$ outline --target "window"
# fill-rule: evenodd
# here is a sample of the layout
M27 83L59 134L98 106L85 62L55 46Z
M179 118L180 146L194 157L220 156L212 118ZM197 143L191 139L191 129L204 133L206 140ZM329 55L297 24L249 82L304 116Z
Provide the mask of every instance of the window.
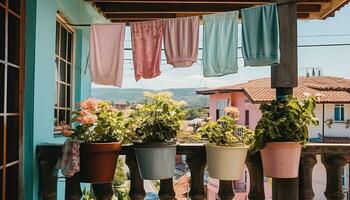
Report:
M339 105L336 104L334 108L334 121L344 121L344 106L343 104Z
M54 119L55 130L61 130L62 126L69 125L70 119L70 115L72 110L73 94L73 72L74 67L73 62L73 50L74 38L74 34L73 30L66 26L64 22L58 17L56 24L56 46L55 53L56 57L55 61L56 65L55 67L56 81L56 94L54 112L55 121Z
M249 110L245 110L245 125L248 126L249 126L249 116L250 118L249 114Z
M229 106L230 102L230 99L219 99L221 100L217 100L216 119L218 119L223 116L224 116L225 113L224 112L225 107Z

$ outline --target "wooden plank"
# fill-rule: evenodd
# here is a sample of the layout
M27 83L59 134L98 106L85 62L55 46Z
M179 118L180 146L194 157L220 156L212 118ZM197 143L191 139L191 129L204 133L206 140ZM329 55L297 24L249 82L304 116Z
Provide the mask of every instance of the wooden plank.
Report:
M348 3L349 3L349 0L333 0L333 1L327 4L322 6L322 8L320 12L320 16L318 16L322 19L326 19L328 17L333 16L335 12Z
M286 4L278 7L280 28L280 51L281 55L280 64L275 66L271 66L271 88L290 88L297 87L298 83L298 77L297 54L297 4ZM277 3L291 2L293 0L277 0Z
M169 3L176 4L183 3L185 4L190 3L190 4L194 3L199 4L203 3L218 4L263 4L272 2L269 0L249 0L245 1L241 0L221 0L217 1L213 0L172 0L168 1L158 0L84 0L86 1L98 3L96 2L101 2L128 3L141 3L158 4ZM301 3L306 4L322 4L331 2L331 0L300 0L297 2Z

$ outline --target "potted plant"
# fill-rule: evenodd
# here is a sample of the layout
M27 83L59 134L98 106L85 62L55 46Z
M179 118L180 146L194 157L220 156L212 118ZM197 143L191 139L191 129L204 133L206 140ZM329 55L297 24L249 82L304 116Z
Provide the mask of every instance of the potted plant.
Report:
M121 148L121 142L126 136L125 120L122 112L113 107L111 103L107 101L103 101L90 98L80 103L80 109L72 113L72 118L73 128L64 130L64 135L73 139L80 141L80 178L82 182L97 183L107 183L112 181L114 177L118 154Z
M175 168L176 145L175 141L176 135L180 128L180 121L186 116L183 108L186 104L186 102L180 101L176 101L172 99L172 93L166 92L155 93L145 92L146 99L143 104L137 105L130 114L129 119L129 127L134 133L134 148L142 179L155 180L172 178Z
M215 121L210 121L205 125L199 128L198 133L201 138L207 141L206 148L208 168L207 169L210 177L222 180L236 180L240 179L243 173L246 156L250 145L253 132L243 126L238 125L236 121L238 120L239 114L238 108L232 107L227 107L224 111L228 114Z
M334 123L333 119L330 118L330 119L325 120L325 122L329 129L330 127L331 129L332 124Z
M253 148L254 152L261 150L262 159L265 176L276 178L293 178L298 177L299 161L300 163L301 146L308 142L308 125L318 125L318 120L315 116L314 111L317 98L310 96L303 99L298 99L292 96L288 96L284 99L280 100L274 100L268 104L262 104L260 108L262 112L262 116L255 129L255 136Z

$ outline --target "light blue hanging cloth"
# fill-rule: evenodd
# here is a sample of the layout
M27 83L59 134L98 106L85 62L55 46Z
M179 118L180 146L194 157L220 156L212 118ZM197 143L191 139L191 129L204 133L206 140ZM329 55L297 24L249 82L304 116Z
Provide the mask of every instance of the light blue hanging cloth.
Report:
M277 6L276 4L268 4L270 5L259 6L250 8L242 9L242 52L245 66L267 66L279 64L280 60L279 37L279 26Z
M238 69L237 53L238 43L238 11L229 12L221 13L217 14L207 15L203 17L203 51L202 55L203 59L203 73L204 77L216 77L234 73L237 73Z

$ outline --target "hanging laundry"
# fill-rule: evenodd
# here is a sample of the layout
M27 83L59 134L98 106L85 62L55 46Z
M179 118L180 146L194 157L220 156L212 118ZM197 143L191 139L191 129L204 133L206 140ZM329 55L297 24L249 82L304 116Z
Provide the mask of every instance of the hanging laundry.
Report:
M167 59L167 63L172 65L175 67L188 67L197 61L198 51L198 41L200 18L197 16L193 17L185 17L168 19L164 20L164 40L165 54Z
M110 85L121 87L122 83L123 74L124 58L124 49L125 27L126 23L120 23L118 24L95 24L91 26L90 41L90 49L91 65L90 69L92 81L97 84Z
M163 29L163 20L154 20L156 21L135 22L130 24L131 29L132 45L133 57L134 71L136 82L142 78L146 79L150 79L159 76L161 72L160 71L161 52Z
M232 12L228 12L204 16L203 19L203 73L204 77L216 77L234 73L237 73L238 69L237 51L238 45L238 11L234 11Z
M242 52L245 66L266 66L279 64L280 60L279 39L279 26L277 6L276 4L271 4L269 5L261 6L244 9L242 11Z

